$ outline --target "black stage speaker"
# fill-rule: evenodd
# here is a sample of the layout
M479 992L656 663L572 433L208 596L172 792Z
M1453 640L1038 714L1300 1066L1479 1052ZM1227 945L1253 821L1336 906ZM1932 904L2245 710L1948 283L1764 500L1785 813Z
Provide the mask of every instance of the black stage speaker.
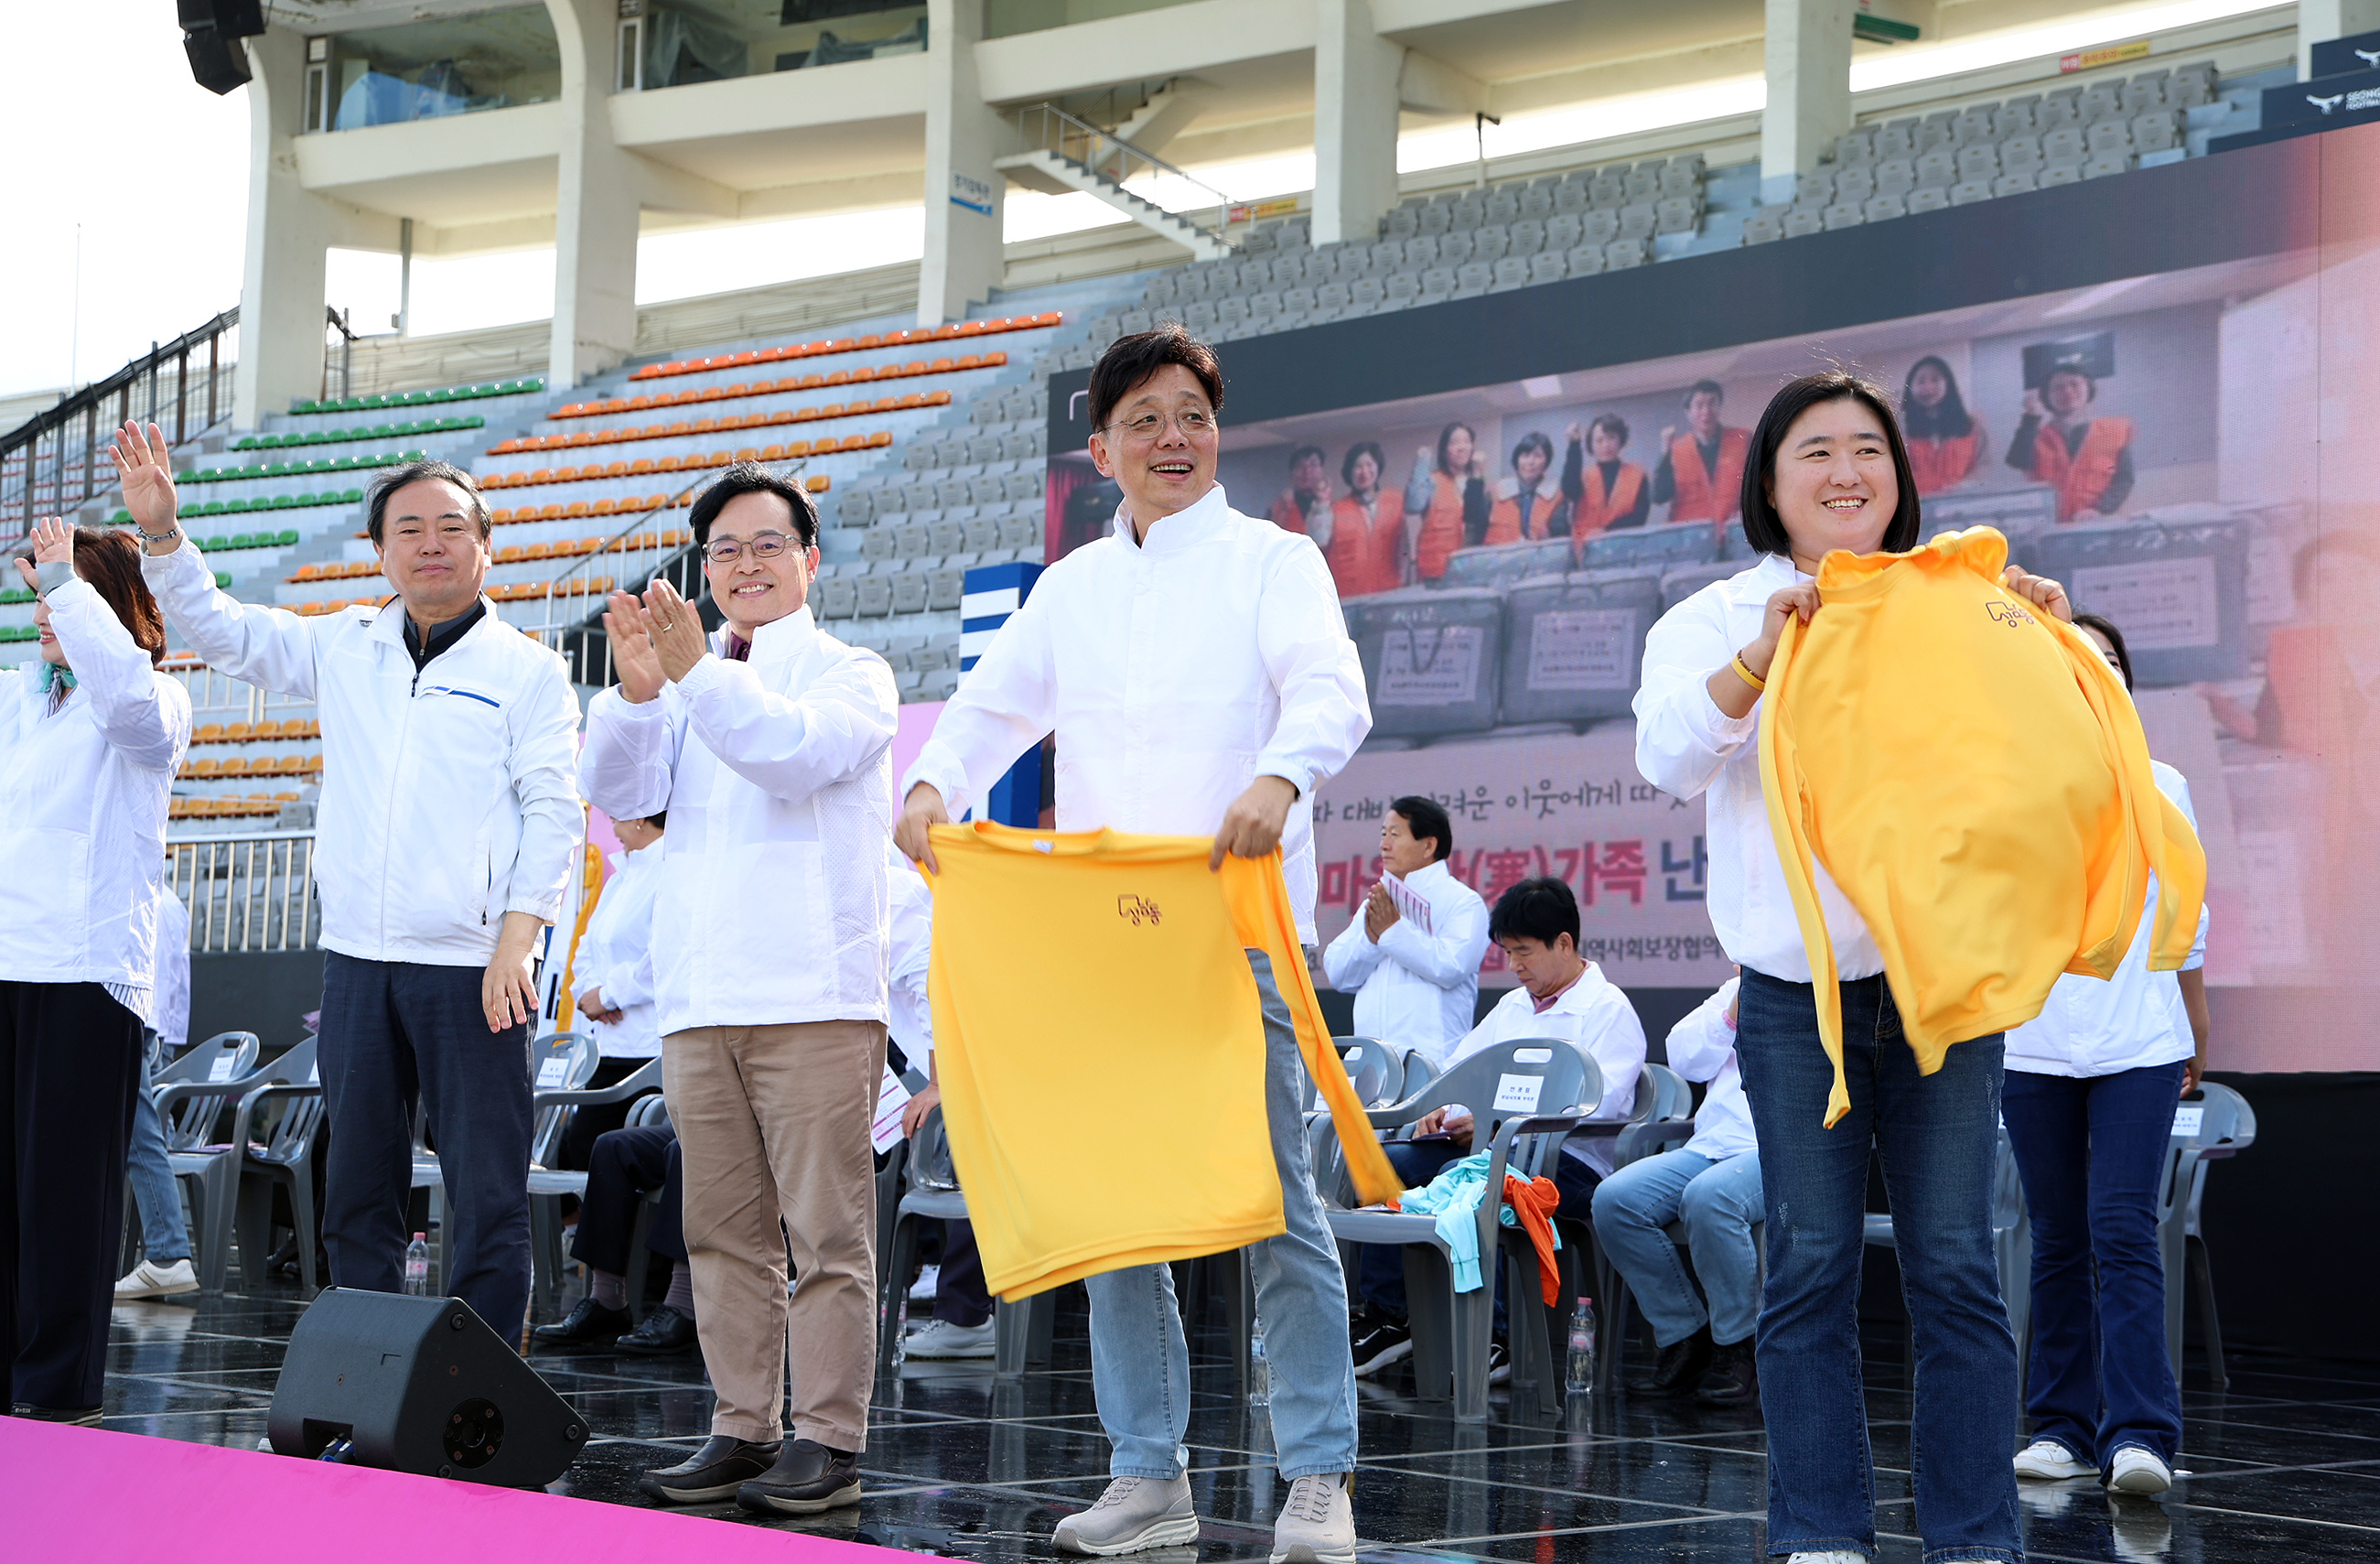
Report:
M321 1292L293 1330L270 1410L268 1430L273 1449L282 1454L319 1460L335 1441L348 1441L343 1459L354 1464L513 1487L541 1487L567 1471L589 1435L577 1413L461 1301L333 1288Z
M252 79L246 53L239 41L242 37L259 35L266 31L261 0L177 0L177 14L190 67L197 83L220 95L227 93Z

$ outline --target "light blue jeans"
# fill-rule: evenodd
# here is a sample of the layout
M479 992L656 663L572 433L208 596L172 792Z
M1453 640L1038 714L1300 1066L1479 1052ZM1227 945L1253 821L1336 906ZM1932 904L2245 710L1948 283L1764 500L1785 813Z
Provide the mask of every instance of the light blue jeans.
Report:
M1351 1472L1356 1465L1355 1397L1344 1276L1309 1166L1301 1109L1312 1097L1286 1006L1278 993L1268 957L1251 950L1249 958L1262 1000L1268 1058L1266 1093L1273 1154L1282 1184L1286 1231L1250 1247L1250 1265L1269 1366L1270 1412L1281 1473L1287 1478ZM1168 1266L1127 1267L1087 1278L1094 1387L1099 1418L1112 1445L1111 1473L1170 1480L1185 1470L1184 1443L1191 1405L1187 1344Z
M1592 1200L1596 1237L1625 1278L1660 1347L1671 1346L1708 1323L1714 1341L1733 1345L1753 1336L1759 1304L1759 1261L1751 1229L1763 1219L1763 1191L1757 1153L1745 1153L1718 1162L1682 1147L1622 1166L1599 1184ZM1674 1221L1684 1226L1693 1263L1691 1278L1665 1228Z
M144 1029L144 1055L141 1088L136 1097L128 1161L128 1176L140 1218L146 1260L161 1267L191 1258L189 1237L183 1219L180 1194L168 1163L161 1118L151 1096L156 1074L165 1064L164 1045L156 1031Z

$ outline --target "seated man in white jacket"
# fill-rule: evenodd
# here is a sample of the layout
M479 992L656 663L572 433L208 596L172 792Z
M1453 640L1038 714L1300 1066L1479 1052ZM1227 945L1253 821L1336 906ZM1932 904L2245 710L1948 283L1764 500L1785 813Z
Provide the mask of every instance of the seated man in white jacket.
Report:
M1704 1405L1756 1405L1758 1393L1753 1340L1760 1300L1760 1265L1751 1229L1763 1219L1763 1194L1756 1139L1734 1051L1737 979L1730 980L1673 1027L1667 1040L1668 1064L1686 1080L1710 1083L1694 1120L1694 1134L1683 1146L1621 1167L1597 1187L1592 1200L1596 1237L1632 1288L1637 1305L1652 1326L1659 1353L1654 1371L1629 1388L1666 1395L1692 1394ZM1694 1269L1690 1279L1665 1228L1674 1221L1684 1226Z
M666 822L665 811L643 819L621 818L612 824L624 851L610 856L611 875L602 884L569 961L568 977L579 1020L574 1024L597 1041L601 1062L589 1086L606 1086L626 1078L662 1053L655 1012L651 933ZM562 1169L583 1170L597 1138L625 1124L633 1104L584 1105L572 1114L553 1165Z
M212 567L178 529L168 449L153 425L145 437L128 426L115 448L128 506L144 539L143 574L170 623L210 667L273 692L317 703L325 760L312 861L326 952L319 1058L331 1132L322 1225L333 1285L394 1292L402 1288L415 1103L422 1104L438 1153L455 1264L444 1286L509 1341L522 1332L531 1278L527 1180L532 1124L526 1049L538 1005L534 962L576 866L584 817L573 782L578 708L561 657L501 621L480 590L492 558L490 515L469 475L443 461L416 461L383 474L371 485L366 525L396 601L315 617L239 601L215 588Z
M710 1502L731 1497L759 1512L808 1513L857 1503L873 1370L876 1319L872 1129L887 1037L888 883L896 685L884 659L821 633L806 603L817 560L818 513L799 485L757 464L737 464L697 500L689 522L723 626L707 638L697 609L662 580L638 600L614 593L605 623L620 683L593 699L581 772L590 800L617 818L670 811L652 942L664 1083L684 1159L683 1220L700 1345L717 1397L710 1440L680 1464L645 1473L639 1487L666 1503ZM790 1327L795 1437L782 1438ZM787 1296L787 1241L798 1279Z
M1488 909L1476 892L1454 878L1444 863L1453 850L1451 823L1442 806L1415 794L1392 801L1381 830L1381 864L1430 908L1428 930L1403 917L1385 884L1375 884L1362 912L1325 951L1322 967L1331 988L1354 993L1353 1034L1418 1050L1435 1070L1442 1068L1454 1045L1470 1030L1475 1015L1479 967L1488 945Z
M1449 1053L1446 1070L1497 1044L1537 1038L1566 1040L1593 1058L1600 1072L1605 1093L1591 1116L1602 1120L1623 1120L1632 1109L1646 1050L1642 1024L1626 995L1577 952L1581 921L1574 891L1560 879L1537 876L1504 891L1491 915L1490 933L1520 981ZM1391 1246L1364 1245L1358 1277L1365 1310L1353 1323L1359 1372L1376 1372L1410 1352L1401 1256ZM1431 1110L1415 1123L1415 1135L1447 1137L1391 1144L1389 1158L1409 1188L1427 1183L1449 1164L1472 1151L1474 1115L1457 1104ZM1587 1222L1596 1184L1612 1170L1615 1130L1574 1133L1565 1140L1553 1177L1560 1196L1558 1215L1573 1221Z

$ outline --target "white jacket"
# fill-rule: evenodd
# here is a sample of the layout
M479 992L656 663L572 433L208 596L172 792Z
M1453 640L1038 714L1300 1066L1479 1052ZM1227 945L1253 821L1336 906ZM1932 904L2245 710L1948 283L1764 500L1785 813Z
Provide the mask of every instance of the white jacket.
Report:
M1322 552L1307 539L1231 509L1220 484L1191 506L1156 522L1138 543L1121 510L1110 533L1052 564L957 688L901 787L932 783L954 818L988 791L1025 750L1055 732L1058 828L1211 837L1227 808L1260 775L1281 776L1298 791L1281 841L1285 884L1301 939L1312 944L1317 876L1311 828L1313 787L1342 769L1369 731L1371 719L1360 665Z
M1541 1012L1526 988L1515 985L1453 1049L1441 1074L1490 1046L1537 1037L1567 1040L1595 1060L1601 1074L1605 1096L1587 1116L1611 1120L1625 1119L1633 1109L1638 1078L1648 1051L1641 1021L1623 991L1608 980L1597 964L1589 962L1577 979ZM1574 1132L1563 1144L1563 1154L1582 1158L1605 1176L1613 1171L1616 1132ZM1543 1104L1545 1111L1561 1111L1560 1105ZM1484 1149L1484 1142L1475 1141L1474 1149Z
M1363 907L1323 953L1323 971L1332 988L1354 992L1354 1034L1420 1049L1434 1066L1440 1065L1475 1023L1480 965L1488 945L1489 916L1483 899L1453 876L1441 859L1407 877L1404 883L1430 905L1432 931L1427 935L1402 916L1375 942L1368 937Z
M928 1074L933 1041L929 989L932 915L931 893L920 870L888 843L890 916L889 1029L892 1042L899 1047L915 1071Z
M614 686L591 702L579 774L590 801L617 818L669 812L653 934L658 1024L663 1037L692 1028L790 1024L828 1020L887 1020L888 898L886 845L892 819L891 746L897 721L898 689L883 658L822 633L807 608L759 628L747 662L724 658L725 630L713 633L711 654L651 701L632 705Z
M2070 975L2059 976L2038 1017L2006 1033L2005 1069L2073 1078L2097 1077L2192 1058L2196 1045L2175 972L2152 972L2148 966L2152 932L2145 917L2130 950L2110 980ZM2197 827L2187 781L2176 768L2152 760L2155 783ZM2202 967L2210 916L2203 904L2195 940L2181 970ZM2151 876L2145 905L2154 908L2158 886Z
M1694 1116L1695 1134L1680 1148L1696 1153L1716 1162L1757 1150L1757 1141L1735 1049L1736 1027L1730 1018L1741 980L1731 978L1672 1027L1666 1043L1669 1067L1687 1081L1708 1082L1708 1089Z
M317 815L314 870L323 914L322 946L356 959L437 965L484 965L493 953L505 913L516 910L552 922L577 866L585 817L572 782L578 706L560 657L489 612L418 674L404 642L402 602L312 618L237 600L217 589L204 556L188 540L172 555L144 558L143 573L170 621L209 666L263 688L317 703L325 766Z
M570 976L577 995L599 994L605 1006L621 1013L621 1021L610 1024L579 1016L570 1023L593 1036L603 1057L648 1059L658 1056L661 1047L654 1003L655 985L651 943L653 914L662 869L660 853L650 847L612 856L613 876L603 884L577 946Z
M47 984L92 982L140 994L144 1024L158 939L169 791L192 729L188 696L181 682L155 669L95 588L78 577L47 592L53 628L79 684L54 713L37 671L0 672L0 818L5 818L6 874L0 876L0 980Z

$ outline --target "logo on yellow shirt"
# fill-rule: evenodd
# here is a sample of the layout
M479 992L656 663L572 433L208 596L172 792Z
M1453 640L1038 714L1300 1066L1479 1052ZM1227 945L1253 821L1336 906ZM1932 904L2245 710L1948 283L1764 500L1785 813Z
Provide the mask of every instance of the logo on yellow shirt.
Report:
M2034 617L2015 603L2004 600L1993 600L1986 603L1987 612L1992 618L2012 628L2035 624Z
M1128 893L1117 896L1117 914L1136 927L1145 923L1154 926L1162 922L1159 905L1137 895Z

